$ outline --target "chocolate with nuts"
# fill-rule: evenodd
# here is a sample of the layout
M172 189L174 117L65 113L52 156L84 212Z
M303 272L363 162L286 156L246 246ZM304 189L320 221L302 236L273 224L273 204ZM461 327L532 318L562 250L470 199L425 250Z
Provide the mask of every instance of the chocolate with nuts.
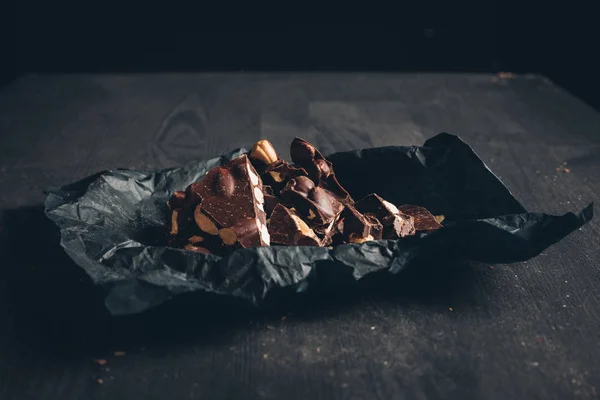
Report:
M383 238L395 238L413 235L415 231L412 217L402 214L395 205L383 199L379 196L375 194L370 194L353 204L357 210L365 215L369 215L380 221L383 226Z
M200 253L226 255L234 249L268 245L325 246L349 243L361 243L372 240L393 239L414 235L416 231L430 231L441 227L440 221L443 217L435 217L422 207L407 205L397 207L374 193L355 203L336 178L332 165L313 145L297 137L290 148L294 166L278 157L272 145L266 140L258 141L249 152L209 171L200 182L191 183L185 190L173 193L167 203L169 209L168 228L168 244L172 246Z
M307 176L307 172L302 168L295 167L283 160L280 160L266 167L261 175L264 183L272 187L274 193L277 194L286 186L290 179L301 176Z
M320 246L320 241L316 234L296 212L278 203L269 219L268 228L271 235L271 240L273 244L296 246Z
M367 217L363 215L351 205L347 205L341 215L340 220L337 226L342 235L344 240L351 243L360 243L373 240L381 240L383 228L381 223L375 218L371 216Z
M225 228L234 228L240 221L251 220L257 229L243 231L245 236L252 231L251 239L245 239L244 243L248 246L262 246L269 245L269 236L266 226L266 215L264 209L264 198L262 181L245 154L220 167L216 167L209 171L199 184L198 193L202 199L200 205L196 207L195 218L201 230L213 235L218 234L218 229Z
M307 171L308 175L313 181L317 185L330 192L335 196L337 200L344 204L349 204L353 203L352 197L341 185L335 176L332 164L311 144L303 139L296 137L291 145L290 151L293 162Z
M317 186L308 178L303 176L299 176L290 180L286 186L281 192L282 197L296 208L300 214L304 216L311 224L318 225L325 225L329 224L337 218L342 211L344 206L329 192Z
M261 175L264 168L280 160L274 148L271 143L267 140L261 140L254 144L251 150L248 154L248 157L255 168Z
M410 216L414 218L414 226L416 231L427 231L440 229L442 226L438 221L428 210L423 207L416 206L412 205L403 205L399 207L400 211L406 215Z

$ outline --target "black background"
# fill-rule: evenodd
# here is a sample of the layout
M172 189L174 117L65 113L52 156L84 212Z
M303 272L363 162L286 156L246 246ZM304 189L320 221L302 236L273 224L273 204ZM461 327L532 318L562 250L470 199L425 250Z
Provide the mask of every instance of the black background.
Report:
M306 4L291 4L281 9L245 9L242 4L233 3L220 10L204 4L186 8L170 6L157 10L92 6L80 9L20 3L14 10L15 17L4 24L8 31L4 36L1 84L6 84L19 75L31 72L73 72L240 71L463 71L539 73L547 76L596 108L600 107L597 91L600 81L597 72L600 62L594 55L595 41L600 35L599 29L592 23L593 11L575 3L561 4L561 8L554 8L551 3L486 1L476 2L421 2L415 7L402 3L386 8L363 5L351 12L321 5L315 8Z

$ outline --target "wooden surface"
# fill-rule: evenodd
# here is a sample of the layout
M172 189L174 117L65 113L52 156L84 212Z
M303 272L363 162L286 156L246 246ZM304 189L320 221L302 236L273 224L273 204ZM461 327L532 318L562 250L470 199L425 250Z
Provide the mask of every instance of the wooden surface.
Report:
M461 135L529 210L556 213L577 210L600 195L600 114L541 76L498 77L472 74L315 74L211 75L175 74L169 75L80 76L28 76L0 91L0 257L0 399L351 399L547 399L596 398L600 388L600 221L596 219L531 261L510 265L435 266L438 273L415 271L384 289L325 300L310 307L258 313L186 298L139 316L116 318L108 316L87 277L61 250L53 225L45 219L41 208L44 188L65 184L106 168L152 169L209 157L268 137L283 155L294 135L312 141L325 153L362 147L417 144L442 131Z

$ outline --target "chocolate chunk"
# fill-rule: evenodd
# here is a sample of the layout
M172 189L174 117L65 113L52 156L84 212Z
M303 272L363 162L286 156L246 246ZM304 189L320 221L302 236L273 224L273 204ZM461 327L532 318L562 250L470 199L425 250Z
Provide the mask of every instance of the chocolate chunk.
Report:
M223 166L213 168L205 176L200 183L197 191L202 200L197 213L195 213L196 221L202 230L212 234L217 234L221 228L233 228L237 234L242 232L235 229L240 224L244 225L243 232L243 246L262 246L269 245L269 238L266 226L266 216L264 208L263 183L245 154L232 160ZM248 220L255 225L255 229L248 229L246 224ZM209 224L203 216L207 216L214 225L217 231Z
M315 146L300 138L296 137L291 145L290 151L293 162L297 165L305 169L308 175L315 184L330 192L335 196L337 200L344 204L351 204L353 201L350 195L341 185L335 176L332 164L317 150Z
M371 240L381 240L383 228L381 223L377 219L372 216L367 217L362 214L352 206L347 205L340 217L341 220L343 217L342 224L338 224L338 229L340 229L345 241L352 243L360 243Z
M268 223L268 227L271 238L271 243L276 244L298 246L320 246L321 242L315 233L297 213L280 204L278 204L275 208Z
M279 194L280 190L284 188L290 179L300 176L307 176L307 172L302 168L293 167L283 160L280 160L266 167L261 175L264 184L270 185L273 189L275 195Z
M320 239L322 246L327 246L331 244L333 240L333 236L337 233L336 227L337 217L328 224L320 226L313 226L314 231Z
M175 191L168 201L167 205L171 211L172 210L185 207L184 206L185 195L184 191Z
M425 231L434 230L442 228L442 226L436 219L428 210L423 207L416 206L412 205L403 205L399 207L400 211L405 214L414 218L414 224L415 230L420 231Z
M410 236L415 234L415 230L414 221L413 217L401 213L396 216L393 222L392 229L386 230L384 227L384 236L387 238L393 238Z
M415 233L412 217L404 215L400 212L396 206L375 194L370 194L355 203L355 208L360 212L375 218L380 221L383 227L383 238L389 238L404 237Z
M296 208L300 214L310 221L311 224L318 225L327 225L336 219L342 211L344 206L329 192L317 186L307 177L301 176L290 180L286 186L281 192L282 197Z

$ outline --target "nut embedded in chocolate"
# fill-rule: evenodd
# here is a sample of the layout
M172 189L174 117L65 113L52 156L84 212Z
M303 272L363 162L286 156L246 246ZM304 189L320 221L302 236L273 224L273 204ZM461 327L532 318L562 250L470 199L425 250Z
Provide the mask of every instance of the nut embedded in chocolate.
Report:
M202 211L201 205L197 205L194 211L194 219L196 223L200 230L211 235L218 235L218 228L214 222L213 222L209 216L205 215Z
M314 185L312 181L306 177L301 176L290 180L286 186L281 192L282 197L291 204L295 206L300 214L310 220L312 224L319 225L325 225L336 219L342 211L344 206L330 193L319 187Z
M284 160L278 160L277 162L273 163L265 168L261 175L264 184L271 186L275 195L278 195L280 190L284 188L288 181L293 178L300 176L307 176L307 173L304 169L292 166Z
M267 226L251 218L246 218L248 219L241 220L231 227L223 228L219 230L219 235L225 245L232 246L239 242L241 247L246 248L256 246L256 237L260 238L265 242L270 243L270 235L268 231Z
M275 162L279 159L274 148L271 143L267 140L260 140L254 145L249 153L249 157L252 162L257 162L260 164L267 166Z
M338 225L345 240L351 243L360 243L371 240L380 240L382 237L382 232L383 228L380 222L375 217L367 217L363 215L357 210L353 206L347 205L339 218L343 218L343 224Z
M170 235L174 236L180 233L180 226L183 222L184 221L183 210L181 209L176 209L171 212L170 230Z
M280 204L278 204L275 208L268 223L268 228L271 235L271 239L272 243L277 244L295 246L321 246L320 240L315 233L296 212Z

